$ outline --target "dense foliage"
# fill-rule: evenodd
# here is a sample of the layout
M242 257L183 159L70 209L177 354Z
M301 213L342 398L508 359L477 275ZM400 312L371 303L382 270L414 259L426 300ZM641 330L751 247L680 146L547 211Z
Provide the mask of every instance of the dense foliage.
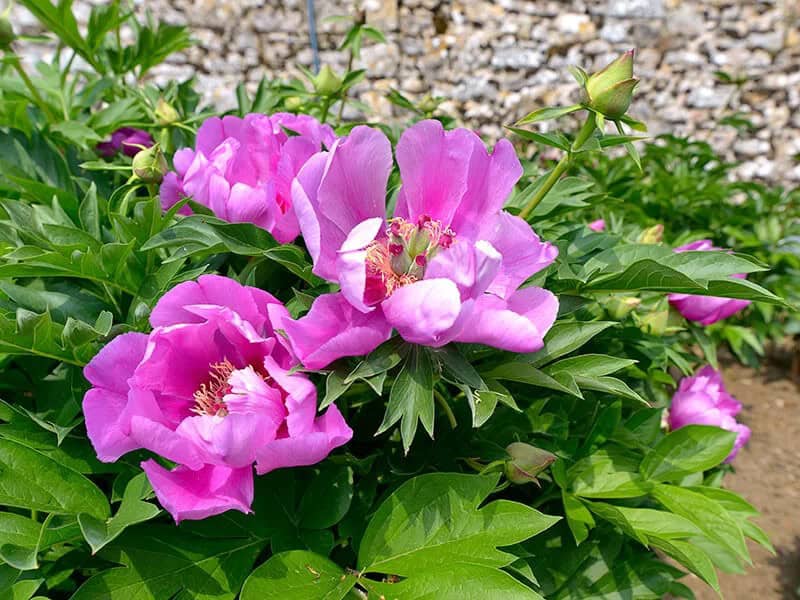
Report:
M750 503L722 486L742 439L730 423L739 407L702 365L717 366L717 344L727 342L742 360L753 362L766 342L794 332L796 316L783 299L797 300L797 192L729 181L727 166L705 145L669 137L642 145L635 133L644 127L625 113L634 87L631 53L600 74L573 73L586 94L578 106L537 110L512 129L519 145L551 146L564 155L555 167L532 159L504 206L511 224L525 219L555 250L520 291L542 288L558 297L557 320L543 325L544 347L530 352L475 343L473 332L448 332L447 344L432 343L401 318L363 327L393 336L368 353L342 352L310 370L295 362L320 348L300 346L293 328L339 290L338 279L320 275L317 244L309 239L309 214L299 219L303 236L281 244L274 219L238 221L208 199L209 179L190 191L189 159L204 162L208 139L196 139L197 127L215 111L200 106L193 80L157 88L144 77L155 64L191 43L185 29L139 21L116 1L94 7L85 32L78 29L68 1L20 0L58 40L58 54L28 74L6 40L0 112L0 595L17 599L318 598L630 598L693 597L681 578L690 571L717 590L717 571L741 572L749 561L746 537L771 548ZM204 313L190 301L179 303L183 322L167 316L178 290L213 272L239 282L226 300L234 310L243 286L267 291L284 311L279 326L260 291L247 291L261 308L245 319L268 341L276 366L258 382L310 381L303 403L316 391L320 416L338 414L346 423L313 460L270 463L272 449L240 461L251 480L257 463L252 503L201 520L202 496L188 513L166 502L158 477L179 462L177 450L149 451L141 444L104 455L98 438L115 428L122 409L110 403L98 428L87 389L112 385L147 388L126 371L134 350L85 366L126 339L144 343ZM341 122L349 88L364 78L362 70L338 74L327 68L303 81L263 81L256 90L237 89L238 115L285 112L312 115L342 138L360 124ZM751 300L749 308L709 327L685 320L668 303L668 294ZM401 127L373 122L349 136L388 136L385 189L389 207L402 203L412 184L401 181ZM438 114L438 98L414 101L393 89L389 99L408 110L410 132L455 123ZM192 367L190 357L176 350L149 388L170 385ZM586 118L576 135L537 132L535 123L573 113ZM356 21L341 47L356 57L362 43L381 43L381 33ZM679 378L694 374L678 391L686 396L683 422L662 425ZM674 247L706 238L725 250L673 252ZM275 129L280 144L297 146L312 133ZM397 257L416 243L397 220ZM445 252L447 232L437 231L424 248ZM245 326L228 313L215 332ZM286 190L310 189L293 170ZM626 156L607 156L605 148L627 148ZM120 28L133 28L132 41L123 44ZM324 132L313 143L329 151ZM717 420L690 415L719 411ZM605 228L585 226L602 216Z

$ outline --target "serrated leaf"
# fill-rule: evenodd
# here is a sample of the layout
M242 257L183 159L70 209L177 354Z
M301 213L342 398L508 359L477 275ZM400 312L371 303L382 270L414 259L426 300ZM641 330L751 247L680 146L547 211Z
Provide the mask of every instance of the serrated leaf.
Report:
M559 518L545 515L527 506L506 500L497 500L477 509L495 487L499 475L469 475L445 473L431 473L408 480L383 502L370 520L359 547L358 560L359 570L363 572L380 572L410 577L425 572L439 573L441 569L450 569L459 564L499 568L515 561L515 555L496 549L528 539L553 525Z

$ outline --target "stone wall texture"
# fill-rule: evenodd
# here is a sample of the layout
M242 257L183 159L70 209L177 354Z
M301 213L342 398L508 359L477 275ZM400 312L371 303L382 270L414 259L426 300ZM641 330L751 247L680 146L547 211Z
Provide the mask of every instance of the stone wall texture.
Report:
M386 101L385 94L393 86L414 99L429 93L448 97L444 111L492 138L503 136L502 128L537 107L574 102L577 87L565 68L573 63L589 70L601 67L618 53L634 46L638 52L636 70L641 81L630 113L649 124L651 133L672 132L709 141L730 160L742 161L737 175L797 185L800 175L800 0L366 0L315 0L321 61L342 70L347 57L335 50L348 24L327 19L365 9L368 22L385 31L387 44L366 43L358 67L367 67L370 77L353 91L383 119L398 118L403 112ZM233 106L235 85L243 79L254 85L263 77L286 77L297 73L295 64L312 65L305 0L137 0L137 7L169 22L188 24L198 44L153 71L157 80L184 78L196 72L205 98L223 108ZM753 123L755 130L743 134L731 126L716 124L721 117L737 112ZM17 7L15 21L19 30L36 32L35 20ZM714 73L718 69L747 80L741 87L724 84ZM74 6L80 20L86 18L90 2L77 0ZM48 48L29 46L27 60L46 55Z

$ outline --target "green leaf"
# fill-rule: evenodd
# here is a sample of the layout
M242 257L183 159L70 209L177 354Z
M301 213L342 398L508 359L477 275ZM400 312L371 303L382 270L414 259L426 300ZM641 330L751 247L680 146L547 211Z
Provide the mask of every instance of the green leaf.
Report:
M559 372L568 372L574 376L599 377L607 375L628 367L637 362L636 360L620 358L607 355L595 354L585 354L578 356L572 357L561 360L546 367L544 371L552 376Z
M76 471L54 460L39 450L8 439L0 439L0 504L22 508L60 514L87 513L102 520L109 515L109 507L105 495L88 479Z
M549 375L527 363L519 362L510 362L499 366L486 373L482 373L484 377L489 378L513 381L526 384L550 389L571 395L581 396L573 391L574 390L564 385Z
M485 383L478 372L458 350L454 345L448 345L443 347L431 350L432 355L440 363L444 377L453 383L464 385L477 390L484 390L488 389Z
M573 535L576 544L579 545L588 538L589 532L595 525L595 521L590 511L580 499L562 489L562 498L566 517L569 528Z
M99 555L106 560L123 565L96 573L76 591L70 600L95 600L100 597L109 600L160 600L179 597L201 600L233 600L237 595L255 560L265 546L265 539L254 537L215 537L207 532L202 536L191 533L191 529L169 525L148 525L129 529L112 543L101 550Z
M20 570L29 570L38 568L37 553L57 544L79 538L80 531L74 519L70 518L62 519L49 517L42 523L16 513L0 512L0 560Z
M572 106L560 107L548 107L536 110L530 113L515 123L518 126L538 122L555 119L583 108L581 104L570 105Z
M497 500L477 509L495 487L500 475L469 475L445 473L434 473L415 477L405 482L383 502L370 520L359 547L358 560L359 570L363 572L379 572L411 577L424 572L443 573L458 564L502 568L515 560L515 555L496 549L526 540L553 525L559 518L545 515L527 506L506 500Z
M556 322L544 338L544 348L538 352L522 356L532 365L537 367L548 363L577 349L582 346L599 333L616 324L612 321L592 321L588 322Z
M434 418L435 414L433 393L434 389L434 373L431 358L426 348L414 345L410 350L403 366L398 374L392 387L384 418L376 434L382 433L401 420L400 430L404 449L407 453L413 441L417 428L417 421L421 422L428 434L433 438Z
M698 425L689 425L675 430L666 435L645 457L641 465L641 473L645 478L656 481L677 481L690 474L707 470L722 463L732 450L737 434L717 427Z
M325 529L331 527L340 521L349 510L353 496L353 474L351 468L341 465L324 464L320 468L303 495L298 512L301 526L314 529Z
M599 377L574 376L575 383L582 389L587 389L604 393L630 400L649 406L646 400L633 390L622 380L612 377L605 376Z
M365 579L360 582L370 591L370 597L391 599L414 600L486 600L491 599L514 600L543 600L541 596L506 572L480 565L454 564L439 571L417 574L397 583L385 583Z
M653 487L651 493L652 497L670 511L691 521L700 528L706 538L717 545L743 559L749 561L749 556L742 531L736 522L719 503L691 490L672 485L658 484Z
M540 133L526 130L515 127L506 127L511 131L527 141L531 141L560 149L566 152L570 150L570 142L563 135L550 133Z
M57 123L50 126L52 131L61 135L69 142L83 149L89 149L102 140L101 136L97 134L94 130L83 123L79 121L68 120Z
M78 521L82 534L91 547L93 554L115 539L128 527L155 518L161 511L157 506L142 500L152 493L150 486L144 473L140 473L129 481L125 489L120 506L115 515L107 520L101 520L91 515L85 514L78 515Z
M344 383L348 384L353 382L358 379L366 379L390 370L399 364L406 355L410 348L398 335L381 345L364 358L350 374L345 378Z
M570 488L575 495L586 498L627 498L644 496L651 490L652 484L644 480L638 472L639 461L637 456L613 446L609 446L596 452L577 462L568 470L568 478L570 482Z
M670 512L644 508L633 508L614 505L615 510L624 517L628 524L640 534L652 540L656 538L669 540L690 538L701 533L700 529L689 520ZM603 503L592 503L593 508Z
M350 591L356 583L356 577L350 574L346 575L341 567L332 561L315 553L301 550L295 550L276 554L250 574L244 584L241 595L241 600L341 600L349 596Z
M718 579L715 567L707 553L700 548L687 541L656 539L651 540L652 545L677 561L699 577L721 595Z

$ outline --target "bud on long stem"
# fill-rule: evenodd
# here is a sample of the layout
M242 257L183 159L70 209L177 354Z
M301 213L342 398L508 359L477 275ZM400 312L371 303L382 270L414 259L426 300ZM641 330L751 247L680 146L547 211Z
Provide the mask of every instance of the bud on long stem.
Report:
M596 116L594 112L588 111L588 115L586 120L576 136L574 141L569 150L561 159L550 173L542 185L536 192L519 214L521 218L526 219L552 188L569 166L573 153L579 150L593 134L596 128Z

